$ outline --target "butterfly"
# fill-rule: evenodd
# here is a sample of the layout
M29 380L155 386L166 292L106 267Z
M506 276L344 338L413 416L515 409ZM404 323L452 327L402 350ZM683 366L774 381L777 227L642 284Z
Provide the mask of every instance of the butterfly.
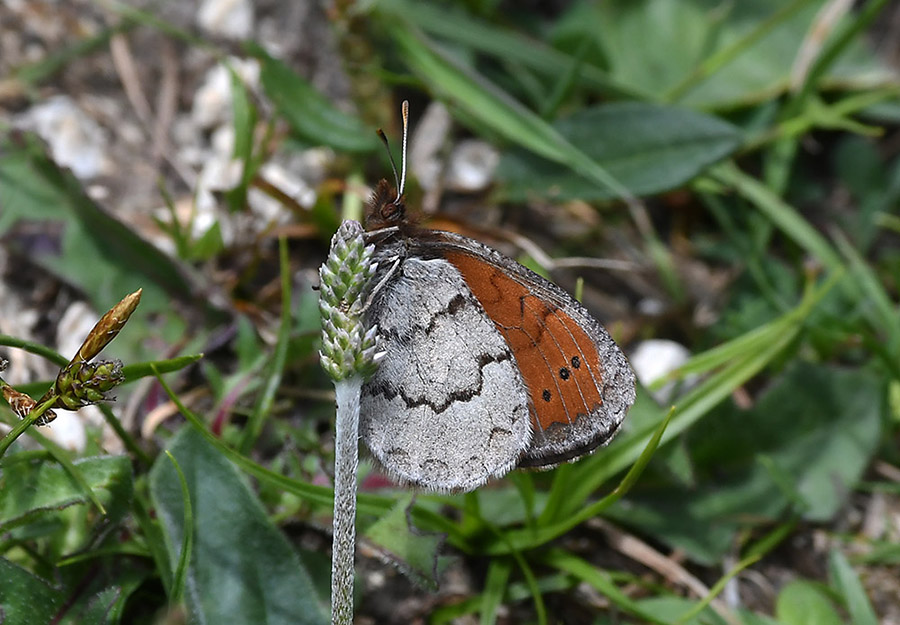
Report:
M490 247L463 235L423 228L410 219L403 197L409 105L404 101L402 176L395 175L396 191L386 179L379 182L366 208L367 242L375 245L374 261L378 263L366 312L366 322L377 326L385 353L375 374L362 386L360 405L360 435L377 462L396 480L433 491L468 492L517 467L549 467L581 457L612 439L635 399L635 378L628 361L606 330L582 305L561 288Z

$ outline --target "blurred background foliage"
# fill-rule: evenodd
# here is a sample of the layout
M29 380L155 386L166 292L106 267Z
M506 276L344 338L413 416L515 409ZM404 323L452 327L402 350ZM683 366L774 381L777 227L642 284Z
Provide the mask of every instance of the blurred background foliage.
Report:
M0 352L11 363L3 378L39 398L99 315L127 293L143 287L143 305L108 351L130 365L116 404L62 415L48 428L33 428L0 459L0 608L6 623L327 623L332 394L319 366L315 271L341 218L359 218L371 185L391 171L374 129L397 138L400 100L412 103L410 203L421 207L427 224L480 238L575 291L628 352L643 384L624 431L606 450L546 473L519 472L466 496L407 494L364 465L360 509L358 623L707 623L745 624L900 623L900 458L897 445L900 414L900 168L898 164L900 5L883 1L582 0L418 2L399 0L145 2L9 0L0 7ZM0 407L3 433L17 417Z

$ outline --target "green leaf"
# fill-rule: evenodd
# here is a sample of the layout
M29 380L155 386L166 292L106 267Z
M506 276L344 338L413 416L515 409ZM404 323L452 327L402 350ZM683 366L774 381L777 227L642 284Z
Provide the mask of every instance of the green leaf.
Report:
M542 562L546 565L557 568L572 575L581 581L590 585L604 596L611 603L623 611L649 622L664 625L671 621L659 619L654 613L645 610L617 586L608 572L598 568L589 562L578 557L562 549L552 548L542 556Z
M5 625L43 625L47 623L56 623L60 625L116 625L121 622L123 613L130 597L148 578L148 570L135 561L124 567L114 564L107 566L108 560L95 558L92 562L73 563L53 569L53 584L24 570L7 560L0 558L0 621ZM93 552L85 551L81 555L91 559Z
M257 119L257 112L246 87L240 77L235 70L229 67L229 71L231 79L232 111L235 139L233 154L234 158L240 160L244 163L245 171L244 178L246 182L246 172L253 150L253 142L255 127Z
M0 557L0 609L4 623L27 625L42 625L52 622L55 615L67 599L60 590L54 588L44 580L34 575L6 559Z
M637 601L637 605L642 611L652 614L659 620L674 623L684 614L690 610L694 609L698 601L675 596L661 595ZM710 606L702 609L700 613L685 621L679 625L727 625L727 621L714 611Z
M247 89L240 77L234 69L229 67L231 82L231 92L232 114L235 139L233 157L242 163L241 179L237 186L224 194L231 210L236 212L245 208L250 181L255 174L258 163L253 162L253 142L258 114ZM198 248L195 252L199 258L204 258L203 254L218 251L216 243L221 241L221 235L216 223L203 236L197 243Z
M676 108L635 102L622 102L585 109L552 124L559 134L605 169L636 196L657 193L685 184L705 168L728 155L740 145L740 132L733 126L714 117ZM614 197L611 192L562 165L550 162L524 150L518 150L504 155L496 174L504 184L503 195L512 201L523 201L531 197L550 197L556 200L581 199L589 201Z
M126 384L143 377L173 372L178 371L193 364L202 358L204 354L192 354L165 360L137 363L127 365L123 367L123 373Z
M3 199L3 210L0 214L0 235L21 219L59 222L63 224L62 247L59 251L50 250L41 254L30 250L30 258L70 284L79 285L91 298L96 309L105 310L118 294L131 292L140 287L144 288L143 300L145 308L159 309L169 306L172 296L190 299L193 289L180 268L170 258L133 232L129 227L95 203L85 194L80 183L70 171L59 168L47 155L39 139L31 134L19 134L11 138L0 138L0 195Z
M269 415L283 376L292 324L291 287L291 271L289 262L287 240L283 237L279 237L279 250L281 274L281 291L282 297L281 318L275 350L268 362L268 367L265 373L261 392L249 416L240 445L240 451L248 453L259 436Z
M43 455L36 456L27 452L6 456L0 463L0 494L0 529L5 530L34 521L41 516L54 513L69 506L91 504L90 497L63 466ZM107 507L112 518L118 518L127 507L131 499L133 487L130 462L126 456L102 456L79 459L73 463L95 496Z
M794 511L809 520L826 521L836 514L868 465L878 446L885 384L870 372L797 363L788 369L750 410L740 410L730 404L708 415L705 427L688 432L686 441L699 483L688 489L672 480L657 479L654 486L635 491L628 501L610 510L608 515L643 530L670 545L681 547L699 561L714 562L731 548L734 532L745 524L775 520L787 510L795 498L802 500L802 509Z
M604 70L597 66L579 62L578 58L560 51L541 41L527 36L518 30L487 22L471 16L459 7L403 0L377 0L377 10L394 16L385 20L407 19L426 32L460 47L465 47L494 57L503 62L520 64L553 80L577 67L576 77L580 85L587 86L599 92L627 95L638 97L637 93L615 84Z
M193 553L187 571L185 600L190 612L198 622L228 622L280 624L316 624L329 622L327 607L316 595L311 579L297 554L279 530L270 521L261 505L234 467L193 428L188 425L176 435L169 448L186 477L193 509L194 529ZM183 543L184 508L180 481L169 459L161 456L150 472L151 495L165 535L171 563L178 560L177 548Z
M670 440L703 418L717 405L730 396L732 392L754 376L780 354L799 332L800 322L807 317L811 308L832 287L829 281L807 297L797 308L774 320L753 333L753 341L735 340L730 343L740 345L740 350L723 345L715 351L733 354L731 360L681 399L663 438L663 442ZM639 456L658 426L660 415L658 406L639 392L637 404L632 410L624 432L606 450L573 465L569 496L555 514L555 518L565 518L579 512L588 497L610 477L625 468Z
M572 18L569 29L597 42L608 65L611 80L628 88L664 97L679 93L679 102L694 108L728 108L768 100L786 89L794 63L822 2L799 0L787 12L784 0L762 0L726 4L693 0L672 0L665 2L649 0L612 0L591 6L592 11L582 10ZM837 63L829 67L824 84L831 86L872 85L892 78L860 37L847 49ZM634 45L651 37L653 45Z
M844 268L840 257L830 244L797 210L782 199L771 189L758 180L744 173L731 162L715 168L714 176L723 183L733 188L750 202L777 227L825 266L834 271Z
M364 535L367 541L373 544L386 559L400 567L405 574L421 584L433 589L437 588L440 571L444 568L446 561L438 558L445 539L442 534L426 532L410 526L410 510L412 495L401 496L388 513L366 529Z
M174 604L180 602L184 593L185 577L188 565L190 561L193 547L193 536L195 529L193 518L193 511L190 496L190 492L184 475L171 452L165 451L166 455L171 462L177 474L182 494L182 503L184 511L183 524L182 541L179 551L180 556L173 575L170 591L171 599Z
M829 567L832 583L843 598L852 623L856 625L878 625L878 619L861 583L859 577L845 557L840 551L834 550L829 555Z
M790 583L782 590L777 599L775 612L778 620L784 625L845 625L834 606L821 586L804 580L797 580Z
M432 42L402 20L398 20L391 25L390 33L402 51L405 61L437 95L458 108L463 114L484 127L510 141L547 159L573 169L600 187L609 189L613 195L629 200L633 199L628 190L601 166L573 145L548 123L467 65Z
M138 587L147 580L147 572L141 567L130 567L124 570L115 570L113 566L114 572L104 569L103 574L86 587L78 585L83 582L83 578L74 576L69 579L67 597L78 596L73 604L65 606L63 617L59 621L60 625L106 624L115 625L121 622L128 600Z
M379 144L375 132L357 118L344 113L309 83L290 69L286 64L269 56L259 46L252 46L250 52L257 56L261 63L261 79L262 87L277 109L294 131L303 138L317 145L326 145L343 152L367 152L376 149Z
M888 354L895 355L900 351L900 315L896 304L880 279L874 266L866 262L859 251L838 233L836 239L839 248L847 259L852 272L851 282L858 302L864 303L863 312L869 320L874 332L884 335L884 347Z
M0 621L5 625L43 625L56 622L60 625L106 624L113 625L120 623L127 600L147 577L146 571L140 566L116 567L114 572L102 566L56 568L56 577L52 585L6 559L0 558Z
M60 621L60 625L77 625L81 623L104 624L113 622L110 617L118 599L120 589L115 587L109 587L98 593L89 595L81 595L81 601L71 609L66 611L65 617Z
M513 562L511 558L493 558L489 564L484 589L482 593L480 625L490 625L496 622L497 613L507 589Z

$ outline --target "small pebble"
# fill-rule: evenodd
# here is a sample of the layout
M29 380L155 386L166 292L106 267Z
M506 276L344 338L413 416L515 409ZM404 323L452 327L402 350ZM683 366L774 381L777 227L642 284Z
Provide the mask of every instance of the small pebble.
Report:
M489 144L481 140L469 139L461 142L455 147L451 156L446 178L446 187L454 191L472 193L484 190L491 182L500 158L499 152Z
M41 138L49 144L52 156L59 165L70 168L77 178L84 180L93 178L110 171L111 165L106 155L107 139L105 132L96 121L86 115L70 97L61 95L52 97L34 106L18 117L16 126L36 132Z
M250 38L253 34L254 22L253 3L249 0L204 0L201 4L196 17L198 25L212 35L238 40Z
M630 362L640 383L645 386L649 385L673 371L687 362L691 355L688 349L679 343L670 340L656 339L650 339L640 343L630 356ZM659 404L668 404L674 399L679 383L673 381L650 393ZM681 388L693 386L697 380L697 376L691 375L680 383Z

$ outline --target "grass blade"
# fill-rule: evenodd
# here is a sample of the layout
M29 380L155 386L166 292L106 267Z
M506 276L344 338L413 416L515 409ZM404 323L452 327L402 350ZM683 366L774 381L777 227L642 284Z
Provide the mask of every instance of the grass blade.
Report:
M194 529L193 514L189 488L185 477L177 461L167 449L166 454L173 465L178 477L181 487L184 509L183 528L184 526L183 538L178 563L173 578L170 599L173 604L177 604L183 595L187 569L190 562L193 540Z

